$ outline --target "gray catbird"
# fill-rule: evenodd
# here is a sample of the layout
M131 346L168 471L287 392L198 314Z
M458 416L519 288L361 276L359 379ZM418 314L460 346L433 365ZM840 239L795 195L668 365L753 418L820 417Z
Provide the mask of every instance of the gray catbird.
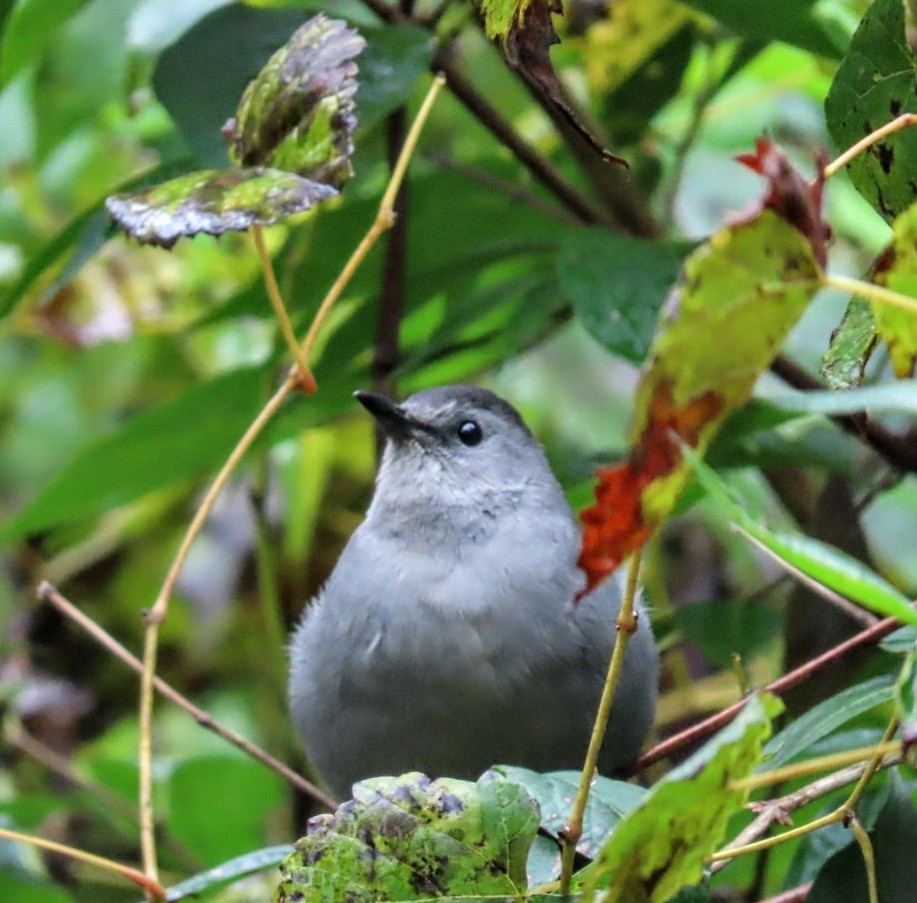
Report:
M611 578L573 607L574 597L584 580L576 565L580 536L570 508L542 450L512 406L488 390L455 385L417 393L399 405L369 391L355 394L383 428L387 441L367 517L351 537L325 587L312 602L292 638L289 694L293 720L318 775L338 798L349 798L351 783L364 777L422 771L429 775L476 778L493 764L516 764L541 771L581 767L614 639L621 589ZM642 613L628 649L599 766L604 774L614 774L634 759L654 718L658 662L648 618Z

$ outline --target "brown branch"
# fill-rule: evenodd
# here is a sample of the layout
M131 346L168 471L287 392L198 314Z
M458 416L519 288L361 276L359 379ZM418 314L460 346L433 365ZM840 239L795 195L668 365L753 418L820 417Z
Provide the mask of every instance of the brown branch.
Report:
M497 140L501 142L534 177L584 224L608 223L606 217L583 195L565 179L563 175L518 134L512 126L473 85L455 65L448 48L440 47L431 64L431 71L443 73L450 91ZM364 4L385 22L398 25L426 25L423 21L408 17L382 0L363 0Z
M788 673L762 688L777 695L805 681L812 675L854 649L878 641L893 632L901 623L895 618L886 618ZM744 707L747 700L742 699L727 708L655 745L638 758L634 767L635 773L681 749L704 738L730 723Z
M408 226L408 186L405 180L396 196L393 207L395 218L393 225L388 234L382 272L382 280L374 354L371 369L375 391L391 394L388 378L400 362L399 333L404 304ZM407 109L402 106L389 115L386 125L386 137L390 171L394 167L407 131Z
M879 423L869 419L864 412L850 415L837 415L830 418L847 432L855 436L870 446L897 470L917 473L917 438L911 432L900 435L893 433ZM805 391L822 391L826 388L824 384L789 357L781 354L776 357L771 366L771 370L792 387Z
M761 901L759 903L803 903L807 898L813 886L813 882L808 882Z
M336 802L321 790L251 742L218 722L208 713L191 702L158 676L153 677L153 688L193 717L201 726L226 740L282 777L289 783L332 811L336 806ZM49 603L79 626L101 645L138 674L143 674L143 663L95 622L84 614L46 580L38 586L36 592L38 599Z

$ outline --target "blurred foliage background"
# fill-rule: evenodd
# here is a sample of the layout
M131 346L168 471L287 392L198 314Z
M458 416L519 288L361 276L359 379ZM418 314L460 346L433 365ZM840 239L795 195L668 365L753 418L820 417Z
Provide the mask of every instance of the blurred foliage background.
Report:
M170 253L116 237L101 204L113 192L226 160L220 129L249 80L306 17L320 9L357 25L369 43L361 65L354 177L338 199L267 231L280 284L300 332L374 215L388 172L388 158L437 61L450 60L469 90L442 94L409 173L402 252L383 242L350 285L320 343L317 396L289 402L225 491L185 567L163 636L160 674L216 716L287 762L305 768L284 709L285 634L332 565L369 499L374 463L372 427L349 399L353 389L374 385L404 393L435 384L475 380L496 389L515 403L541 439L576 508L589 502L594 464L620 458L639 365L681 254L760 194L760 180L733 160L766 131L810 174L819 148L831 148L822 107L834 73L868 2L849 0L773 4L775 10L715 2L569 0L553 62L590 125L632 164L629 173L594 161L505 67L464 3L393 3L421 24L391 24L374 14L384 3L304 0L7 0L0 9L0 504L3 518L0 581L0 822L128 861L136 861L136 682L132 674L59 615L32 602L35 583L49 579L132 650L141 647L141 610L152 601L204 487L268 395L286 360L247 234L181 241ZM795 584L722 523L696 491L647 552L646 584L665 664L659 735L739 697L730 655L739 653L754 682L765 682L857 629L858 624ZM912 474L822 417L804 416L769 426L752 404L730 420L708 459L760 503L774 525L793 524L857 556L913 597L917 590L917 482ZM295 838L309 809L280 780L163 703L157 707L155 754L164 870L176 879L245 852ZM46 902L135 900L138 893L89 869L0 842L0 900ZM889 239L890 228L841 174L827 188L826 217L834 229L830 269L861 276ZM796 846L753 864L740 862L716 879L732 894L752 899L783 888L790 859L800 882L826 861ZM848 299L824 291L796 327L783 353L815 374ZM788 700L796 713L842 688L893 668L890 658L870 653L808 683ZM495 136L489 110L596 214L590 226ZM667 239L668 268L655 256L621 271L616 262L633 239ZM843 726L867 743L883 720L873 711ZM888 378L888 356L880 348L869 363L866 381ZM265 899L267 890L242 884L225 899Z

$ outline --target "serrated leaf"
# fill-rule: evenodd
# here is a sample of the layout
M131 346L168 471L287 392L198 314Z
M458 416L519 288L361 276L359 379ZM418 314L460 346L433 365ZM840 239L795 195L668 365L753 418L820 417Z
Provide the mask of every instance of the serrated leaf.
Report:
M651 344L659 311L682 266L685 256L692 246L685 243L656 243L612 233L605 229L584 229L569 231L563 239L557 262L558 275L565 294L572 303L577 316L589 333L609 350L636 364L644 359Z
M892 678L884 675L841 691L808 711L771 739L765 748L765 755L769 757L761 767L766 771L789 762L808 748L858 716L892 699Z
M917 112L917 63L906 39L903 0L874 0L867 10L839 67L825 101L825 111L828 128L838 152L845 150L875 130L905 112ZM911 128L890 136L872 146L848 164L848 172L855 187L883 217L890 221L913 203L917 192L914 175L917 170L917 130Z
M832 334L830 344L821 361L821 373L828 387L832 390L842 390L856 387L862 381L864 370L876 341L876 321L871 307L868 301L854 297L849 303L839 326Z
M221 130L227 120L235 114L240 98L251 80L256 76L272 53L287 40L304 19L302 10L282 8L254 8L243 3L233 2L205 16L158 56L152 82L156 96L165 107L196 160L195 167L220 168L227 164L227 144ZM220 78L214 78L208 60L220 60Z
M349 159L353 151L352 133L356 125L354 95L357 89L355 57L366 47L363 38L343 22L319 14L304 23L283 47L276 51L259 74L245 90L234 118L227 123L226 130L231 140L230 158L239 166L268 166L295 173L322 183L339 187L353 174Z
M585 891L604 889L602 903L663 903L683 887L696 884L702 878L704 861L723 841L728 820L744 805L748 792L732 789L731 783L748 775L760 760L763 744L771 734L770 720L783 709L780 701L765 693L750 698L738 717L685 762L667 775L650 789L643 801L622 820L594 864L587 869Z
M552 45L560 42L553 25L552 15L563 11L562 0L475 0L481 11L487 36L496 42L507 66L518 74L563 117L585 142L607 161L626 164L624 160L607 150L586 127L566 99L565 92L552 65L549 52Z
M880 257L874 269L873 279L876 283L917 300L917 204L912 204L906 211L896 218L893 224L893 240ZM873 303L872 308L878 333L888 343L893 367L896 375L901 378L913 375L917 356L917 315L910 311L880 303Z
M489 772L475 783L444 778L434 782L417 772L397 778L376 778L354 784L354 799L340 806L334 814L310 818L307 835L298 842L297 849L282 865L282 880L274 896L277 903L347 900L357 903L384 900L418 900L426 897L457 895L516 895L525 891L525 860L539 824L538 804L521 786Z
M706 491L726 513L734 525L790 566L851 601L869 610L885 616L894 616L906 624L917 624L917 612L906 597L867 566L838 549L808 536L774 531L765 527L760 516L748 512L744 506L733 500L730 490L715 472L703 462L697 454L686 448L683 453L690 460L695 476Z
M623 817L640 803L647 792L643 787L597 775L592 782L584 820L582 836L577 844L577 851L590 858L594 858L604 842ZM495 770L525 787L528 792L537 799L541 810L541 824L556 837L567 824L580 780L580 771L563 771L542 773L515 766L497 766ZM547 838L538 836L527 861L529 886L538 886L556 880L560 873L560 851L558 845Z
M180 237L201 234L220 235L228 231L243 231L254 225L268 225L280 219L305 210L339 193L332 187L282 170L255 167L194 172L163 183L141 193L112 196L105 203L110 215L129 235L142 243L171 248Z
M63 524L94 516L173 482L207 472L222 462L256 414L263 397L263 370L256 368L240 368L211 380L195 384L184 393L134 417L112 433L97 440L81 453L0 531L0 537L6 541Z

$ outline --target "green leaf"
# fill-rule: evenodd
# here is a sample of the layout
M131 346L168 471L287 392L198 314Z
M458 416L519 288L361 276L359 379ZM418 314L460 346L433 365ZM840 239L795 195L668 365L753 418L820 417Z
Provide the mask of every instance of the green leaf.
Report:
M55 526L95 516L137 498L143 494L189 477L199 477L220 465L256 414L263 399L263 371L256 368L240 368L211 380L198 383L182 394L130 419L119 429L93 443L80 454L0 531L0 537L6 541Z
M356 125L354 98L357 89L355 57L366 47L363 38L343 22L319 14L304 23L282 48L276 51L259 74L246 88L234 117L225 127L231 143L230 158L240 166L270 166L338 187L353 175L350 159L353 150L352 133Z
M830 345L821 362L821 373L830 390L840 390L853 388L859 385L862 380L865 367L876 341L876 321L871 307L868 301L855 297L849 302L839 327L832 333Z
M838 69L825 102L825 112L829 131L838 151L843 151L902 113L917 112L917 65L905 34L904 3L900 0L874 0L867 10ZM873 145L849 163L848 172L855 187L883 217L890 221L915 201L914 174L917 169L917 130L909 128Z
M893 616L908 624L917 624L917 612L906 597L864 564L836 548L807 536L774 531L764 526L759 515L748 512L744 506L733 500L730 490L717 474L690 449L685 446L684 453L691 463L697 480L729 517L730 521L753 540L759 543L791 567L868 610L887 616Z
M166 108L201 167L214 168L224 166L227 160L227 144L221 133L222 127L233 114L248 83L254 78L276 48L285 42L303 20L302 11L293 9L256 9L241 3L233 3L204 17L159 56L153 78L153 85L157 97ZM213 60L219 60L219 78L214 78Z
M94 122L102 123L106 110L114 110L117 104L127 105L130 80L130 54L127 44L127 21L133 9L133 0L90 0L57 28L51 29L47 48L43 54L41 66L32 82L31 101L36 123L36 158L42 160L59 150L67 136L85 140Z
M917 300L917 204L912 204L906 211L896 218L893 224L893 240L880 257L875 267L874 281L878 284ZM894 372L900 379L914 374L917 357L917 316L911 311L874 301L872 306L877 332L888 343Z
M263 842L264 826L273 809L281 805L284 798L284 787L281 779L258 763L244 757L218 755L198 757L179 763L170 775L168 789L172 802L168 823L171 834L205 863L221 862L235 856L241 856ZM218 822L214 822L214 804L218 801Z
M645 357L652 341L660 308L676 280L685 257L692 246L685 243L655 243L609 232L605 229L578 229L569 231L563 239L557 262L558 275L564 292L587 331L609 350L634 363L640 363Z
M895 631L881 641L880 645L883 650L897 654L907 654L917 647L917 626L904 626Z
M702 876L705 858L717 849L724 837L728 820L744 805L748 792L731 789L731 783L748 775L761 758L762 745L770 735L770 721L782 708L780 701L765 693L750 698L738 717L680 766L673 770L648 791L642 802L621 821L594 864L586 870L585 889L607 888L602 900L608 903L663 903L680 889L698 883Z
M633 784L597 775L591 784L590 794L584 818L583 833L577 845L577 851L590 858L594 858L604 842L623 817L640 803L647 791ZM541 773L514 766L496 766L495 770L510 780L523 785L529 793L537 799L541 810L541 825L556 836L565 828L580 781L580 771L564 771ZM530 886L538 886L556 880L560 873L560 853L558 845L546 837L537 836L528 860L528 881Z
M884 675L843 690L806 712L771 740L765 748L765 755L770 757L761 767L761 771L779 767L789 762L819 741L858 716L878 706L892 701L892 677Z
M754 40L767 41L782 41L801 48L815 54L833 58L839 57L844 44L844 36L831 26L830 20L822 19L817 8L818 4L810 0L771 0L764 15L761 8L749 3L737 3L732 0L684 0L688 5L713 17L741 36Z
M86 4L87 0L18 0L8 16L0 43L0 86L4 86L27 65L37 61L62 24L75 12Z
M206 16L235 0L139 0L128 24L129 43L131 47L144 54L154 57L177 40ZM274 46L282 42L294 27L292 23L285 33L280 35ZM226 74L221 67L220 78ZM258 71L256 66L251 73Z
M478 0L477 4L480 9L484 22L485 32L490 39L498 38L505 39L510 30L531 3L545 2L542 0Z
M733 654L748 660L778 634L783 621L782 617L766 605L758 601L716 600L718 601L694 603L680 607L675 613L675 622L686 638L696 644L710 663L724 668L731 667Z
M875 414L893 412L911 414L917 414L917 380L903 380L895 382L844 391L781 391L767 394L764 399L775 407L800 414L816 414L830 416L852 414L867 410Z
M418 26L402 25L361 31L368 45L359 60L360 83L355 96L361 131L379 122L396 108L406 102L422 77L429 71L435 49L435 39L429 31Z
M0 898L11 903L74 903L74 898L67 892L54 885L26 875L19 875L0 871Z
M354 785L354 800L343 805L333 814L311 818L307 835L298 842L297 849L282 865L282 881L274 898L277 903L346 900L356 903L383 900L417 900L433 896L464 895L516 895L524 892L526 857L538 827L538 804L521 786L489 772L475 783L444 778L434 782L416 772L399 778L375 778Z
M109 214L129 235L142 243L171 248L180 237L201 234L220 235L230 230L243 231L254 225L268 225L280 219L306 210L338 193L331 186L307 179L290 172L260 167L193 172L161 184L141 193L111 196L105 203Z
M917 811L913 797L915 789L912 783L907 784L894 772L891 777L891 790L888 800L869 833L874 853L878 898L883 903L911 903L917 883L917 858L912 854L917 847ZM869 897L862 851L857 843L851 843L831 858L815 877L813 885L806 899L807 903L868 903Z
M281 863L285 857L291 854L295 848L291 843L255 850L230 860L168 888L165 899L170 903L211 891L253 873L275 867Z

